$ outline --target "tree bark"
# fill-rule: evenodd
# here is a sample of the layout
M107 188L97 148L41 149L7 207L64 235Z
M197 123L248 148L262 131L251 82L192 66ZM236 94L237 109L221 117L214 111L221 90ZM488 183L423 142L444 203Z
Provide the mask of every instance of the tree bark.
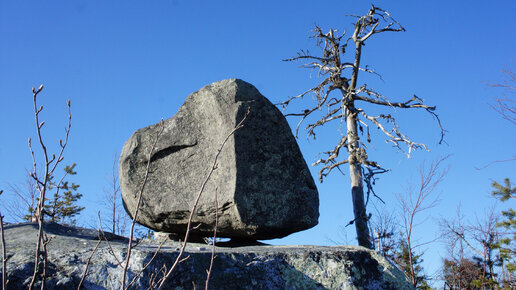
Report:
M363 179L360 160L359 162L359 139L357 131L357 113L355 110L353 98L354 97L357 82L361 56L362 42L356 42L355 58L351 82L346 93L343 97L348 99L349 103L346 110L347 137L348 143L348 151L349 155L348 159L351 189L354 217L354 221L358 243L361 246L372 249L370 234L367 222L367 214L364 200L363 183Z
M357 126L356 113L348 112L346 123L347 123L348 148L349 154L349 169L351 190L354 216L355 220L354 221L358 243L361 246L372 249L372 247L367 219L366 209L364 200L363 183L362 178L361 165L358 159L358 153L359 145L357 131Z

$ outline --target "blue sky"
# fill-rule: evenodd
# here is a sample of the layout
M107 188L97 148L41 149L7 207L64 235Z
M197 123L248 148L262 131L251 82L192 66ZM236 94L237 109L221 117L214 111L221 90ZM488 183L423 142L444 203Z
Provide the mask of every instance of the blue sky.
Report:
M1 1L0 9L0 189L24 181L25 169L32 167L26 139L35 134L31 88L44 84L45 88L38 101L46 107L41 117L46 121L44 134L50 148L56 150L57 140L63 136L66 119L66 100L71 99L73 117L70 143L65 155L65 163L77 163L78 175L71 179L81 185L82 203L87 208L78 222L85 224L96 218L113 160L134 130L173 116L189 94L210 83L229 78L240 78L253 84L274 103L307 90L318 81L315 73L299 68L300 63L288 63L280 60L293 56L301 49L316 50L308 37L315 23L323 28L350 29L352 20L344 15L367 13L370 3L361 1L178 1ZM404 33L386 33L370 40L364 48L362 63L373 66L383 77L383 81L367 76L368 83L393 100L402 100L415 94L435 106L447 133L444 145L438 145L439 131L431 117L423 112L395 112L402 129L415 140L427 143L432 152L417 151L410 160L395 151L378 136L368 155L393 171L378 180L376 190L386 202L386 210L399 211L395 196L411 178L415 182L418 165L449 154L450 172L438 190L441 200L439 205L421 216L430 218L416 229L416 236L424 242L439 234L436 220L453 215L458 204L472 221L494 202L489 196L491 181L509 177L515 179L515 162L494 164L482 170L475 169L495 160L512 158L516 140L515 128L489 107L504 91L488 87L489 82L501 82L504 76L501 71L515 61L514 13L516 6L514 1L405 1L373 1L376 5L387 10L408 30ZM335 174L318 186L321 201L319 226L271 243L278 244L330 244L334 241L355 244L354 228L341 229L352 217L348 177ZM317 158L316 153L331 147L338 136L334 126L319 131L317 140L308 140L302 131L298 142L309 165ZM439 242L423 248L429 269L436 270L445 251ZM310 103L311 99L307 98L289 110L294 111ZM315 179L319 168L311 168ZM290 122L294 128L298 119L292 118Z

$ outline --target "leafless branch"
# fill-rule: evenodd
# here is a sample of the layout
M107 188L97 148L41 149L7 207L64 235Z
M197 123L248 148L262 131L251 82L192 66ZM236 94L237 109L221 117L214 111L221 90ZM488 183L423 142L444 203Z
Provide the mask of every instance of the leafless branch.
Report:
M376 250L382 254L382 256L387 257L393 261L395 260L394 253L393 251L395 250L399 242L398 233L398 222L396 216L394 212L390 212L385 209L381 209L373 203L373 208L375 211L375 213L370 220L371 228L373 234L373 238L372 240Z
M502 117L515 125L516 125L516 100L509 99L508 97L503 97L505 98L498 98L495 100L496 104L491 106L494 110L498 112Z
M499 234L497 227L497 223L500 217L494 212L494 207L491 207L484 218L480 221L477 216L476 224L472 224L464 226L461 224L462 220L446 221L445 220L444 225L449 236L454 237L461 242L465 243L470 249L481 257L482 279L482 286L493 276L493 252L494 246L498 241L500 232Z
M247 118L250 113L250 106L248 110L242 119L234 128L225 138L219 148L214 158L212 166L203 182L197 195L192 206L186 229L186 231L183 243L179 253L173 265L172 266L161 280L158 286L158 289L161 289L166 281L170 276L177 266L181 261L181 258L186 248L186 247L191 229L192 220L199 201L201 196L208 181L213 173L217 167L217 162L218 158L222 151L226 143L233 134L238 130L244 126L244 122Z
M516 101L515 97L516 89L516 74L508 68L502 71L506 76L505 80L501 83L494 84L490 84L491 87L496 87L505 89L509 94L495 99L495 104L491 106L494 110L498 112L503 118L515 125L516 125ZM512 64L516 64L515 60Z
M35 211L36 209L37 196L37 192L36 185L34 180L31 176L29 171L27 169L26 180L22 184L16 185L8 184L6 193L10 193L14 194L14 198L10 200L3 201L6 206L5 209L8 215L12 218L17 221L21 221L25 220L32 221L36 221ZM27 211L28 211L30 215L26 215Z
M406 31L396 20L394 20L388 12L378 7L372 6L369 11L366 15L362 16L353 16L358 18L355 25L354 33L350 38L356 43L363 43L370 37L375 34L389 31L394 32Z
M413 252L417 246L413 240L413 230L418 225L416 222L416 216L423 211L427 210L436 206L439 200L439 196L431 197L437 186L442 182L448 171L447 169L441 169L442 163L450 156L446 156L430 164L429 169L425 168L425 164L422 164L419 170L419 186L415 190L410 182L408 188L405 188L405 195L398 195L398 200L402 211L401 215L403 223L404 238L407 244L408 252L409 256L410 276L411 281L414 286L416 285L416 274L414 269Z
M381 198L375 193L373 185L375 185L376 179L376 175L386 173L390 170L382 168L377 164L373 164L373 165L360 168L362 169L362 171L363 179L366 185L367 190L366 195L366 207L370 199L371 194L379 200L380 202L385 203L383 199Z
M102 241L100 230L98 230L98 241L92 251L91 251L90 255L87 260L84 271L81 277L81 279L77 287L77 290L80 290L87 275L88 269L91 262L91 260L93 256L97 250Z
M323 50L322 57L312 55L307 51L302 51L295 57L285 60L294 61L308 59L313 60L305 66L312 68L317 68L325 72L330 72L330 76L326 77L319 85L297 96L289 98L281 104L285 109L291 101L301 98L307 94L314 93L317 99L317 105L300 113L290 113L285 116L298 116L302 117L296 129L296 137L298 134L299 128L305 119L314 112L318 111L324 106L328 106L328 113L313 124L309 124L306 128L309 136L315 137L315 129L334 120L345 120L348 112L353 112L354 108L350 107L356 101L364 101L369 103L397 108L422 108L426 110L436 119L441 131L441 143L444 137L444 130L438 117L435 113L435 107L425 105L420 98L416 96L405 102L391 102L383 96L369 89L365 85L355 90L350 89L349 79L341 76L345 69L352 68L361 71L376 73L372 69L360 67L350 62L342 62L341 59L344 55L347 43L340 44L345 32L341 36L336 36L336 30L332 29L327 33L323 33L321 28L316 26L314 30L313 38L317 40L317 45ZM349 38L355 41L358 48L363 45L364 41L374 34L389 31L406 31L387 11L373 5L367 14L359 17L355 25L354 35ZM369 117L364 110L359 110L362 114L385 134L389 137L388 142L392 142L400 150L400 142L408 145L408 155L414 149L422 148L428 150L425 144L412 142L406 135L402 134L395 122L393 124L393 133L380 123L378 119L384 119L388 122L396 121L389 114L384 117ZM339 144L327 160L322 159L315 163L326 165L321 169L320 176L326 176L335 166L333 162L343 144ZM328 96L335 89L342 90L344 97L336 102L328 104ZM375 99L370 98L359 95L360 92L365 92L369 95L375 95Z
M123 262L117 257L108 239L107 239L105 234L102 228L102 221L100 213L100 211L97 213L99 222L99 226L98 230L100 231L100 238L104 240L108 246L108 250L109 254L113 256L117 263L117 267L121 267Z
M133 246L132 245L134 232L134 228L138 217L139 210L142 200L143 194L148 178L150 171L151 162L151 158L154 152L157 143L160 137L164 130L164 123L163 119L160 123L156 136L149 152L147 160L147 164L144 178L141 185L140 189L138 193L138 199L136 207L134 211L133 218L131 225L130 231L130 235L128 243L127 253L123 270L122 282L121 287L123 289L127 289L125 285L126 284L127 272Z
M137 278L141 276L141 275L151 264L154 260L161 249L166 240L162 240L150 260L146 263L142 269L138 271L130 282L127 287L128 289L136 282ZM152 285L151 283L150 285Z
M479 250L474 247L468 240L466 237L465 233L463 230L461 231L450 226L449 229L450 232L455 235L459 238L464 242L465 242L468 247L475 252L481 256L484 254Z
M116 152L114 155L111 172L107 178L107 186L103 188L104 194L105 194L102 200L102 202L105 207L107 213L111 218L102 225L103 228L108 228L112 233L120 235L125 235L128 224L132 221L129 216L124 209L121 200L120 192L120 188L117 171L118 158L118 154Z
M502 160L498 160L492 161L485 165L481 167L475 167L476 170L482 170L496 163L502 163L507 162L516 161L516 156L512 156L514 157L508 159Z
M211 256L209 269L207 271L207 275L205 285L205 290L208 290L209 282L213 267L213 263L215 258L215 252L217 236L218 220L218 190L216 190L215 193L215 199L214 203L215 209L215 222L213 239Z
M33 168L30 175L35 181L37 189L40 194L35 213L38 223L37 243L36 247L34 271L28 288L33 290L40 268L41 257L43 261L43 270L41 278L41 288L45 288L46 274L47 255L46 246L49 242L44 233L44 205L46 198L46 191L50 185L53 174L56 168L64 159L63 154L68 142L68 139L71 127L71 104L69 100L67 101L68 113L68 123L65 132L65 141L59 140L60 149L56 159L55 153L50 157L42 136L42 128L46 122L40 120L39 115L43 109L43 106L37 107L37 97L43 88L42 84L38 89L32 88L35 121L36 125L38 140L43 153L44 163L44 177L40 178L37 173L37 163L30 137L28 143L33 161Z

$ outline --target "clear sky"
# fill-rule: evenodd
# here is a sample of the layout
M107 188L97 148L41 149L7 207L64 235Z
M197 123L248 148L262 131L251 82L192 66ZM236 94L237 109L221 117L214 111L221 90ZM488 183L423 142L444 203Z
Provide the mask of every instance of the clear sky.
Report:
M0 1L0 189L22 182L32 164L26 140L35 134L31 88L44 84L45 88L39 100L45 107L41 117L46 121L44 135L51 149L56 150L57 140L63 136L66 119L66 100L71 99L73 120L69 146L65 154L65 164L77 163L78 175L71 179L80 184L81 204L87 208L78 223L85 225L94 220L110 174L114 155L120 151L124 143L135 130L173 116L189 94L210 83L229 78L240 78L253 84L274 103L302 92L317 82L316 74L300 68L300 64L283 62L301 49L316 50L308 37L315 23L323 28L350 29L353 20L344 15L366 13L371 3L361 1L170 1ZM383 175L377 183L376 191L386 202L387 211L399 211L395 196L412 179L415 183L417 169L424 160L428 162L452 153L446 164L450 166L449 174L436 192L441 194L441 204L421 215L430 218L416 229L416 235L422 242L438 235L437 219L454 215L456 207L461 204L465 215L472 221L494 202L489 196L491 181L509 177L515 180L515 162L498 163L481 170L474 169L494 161L514 157L516 136L515 127L500 117L489 105L504 91L487 86L491 82L501 82L504 76L501 71L515 60L516 39L514 35L516 1L401 1L373 1L376 5L389 11L406 29L406 33L385 33L368 41L364 49L362 63L373 66L383 77L383 81L367 78L373 86L393 100L401 101L415 94L436 107L446 131L445 145L438 145L439 131L431 117L423 112L394 112L403 130L414 139L428 144L431 152L418 151L409 159L395 151L378 136L368 155L393 172ZM352 217L349 177L335 174L318 186L321 204L319 226L271 243L277 244L332 244L333 242L355 244L354 228L341 229ZM320 130L318 139L308 141L303 131L298 142L308 164L317 159L316 153L331 147L338 133L334 127ZM422 248L429 272L437 270L441 259L446 253L441 244L437 242ZM308 98L292 107L293 111L312 101ZM298 119L292 118L289 123L295 128ZM315 179L319 168L311 168Z

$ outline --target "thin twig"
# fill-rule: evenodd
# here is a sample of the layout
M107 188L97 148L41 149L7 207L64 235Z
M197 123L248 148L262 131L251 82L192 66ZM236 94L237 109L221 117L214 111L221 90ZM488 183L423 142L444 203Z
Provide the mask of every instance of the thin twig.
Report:
M247 118L250 113L250 106L242 119L235 127L225 138L218 150L214 158L212 166L200 188L191 210L186 229L185 237L182 246L178 255L173 265L162 279L158 286L158 289L161 289L166 281L170 276L180 262L186 247L191 229L191 225L194 214L201 196L207 183L215 169L217 168L217 161L220 154L226 143L233 134L238 130L243 127L243 123Z
M154 253L150 260L146 263L142 269L136 274L127 286L127 288L129 288L135 283L137 279L150 265L154 260L161 249L166 240L162 240L159 245L157 249Z
M498 160L492 161L485 165L481 167L475 167L476 170L482 170L496 163L500 163L516 161L516 156L511 157L513 158L502 160Z
M99 225L99 229L101 236L99 236L103 239L104 239L108 246L108 252L113 256L117 263L117 267L121 267L122 263L123 263L116 255L109 241L106 237L105 233L102 228L102 222L101 218L100 211L98 213Z
M215 202L214 200L215 206L215 222L213 240L212 246L212 250L209 268L207 272L207 276L205 284L205 290L208 290L209 286L209 282L213 267L213 263L215 258L216 240L217 238L218 218L218 190L216 190L215 193Z
M410 182L408 187L405 191L405 196L398 195L398 200L402 210L404 238L407 244L409 263L409 267L410 273L409 277L413 285L417 286L414 256L413 255L414 251L417 246L413 242L413 231L417 224L415 220L416 216L421 212L436 206L439 200L439 194L434 198L430 199L437 186L442 182L448 171L447 169L442 170L440 169L441 165L449 156L449 155L432 163L428 169L425 169L424 163L420 168L419 173L420 182L417 190L413 190L412 185Z
M123 262L117 257L113 249L111 244L102 228L102 221L100 211L99 210L97 214L98 216L99 225L98 228L99 233L98 238L105 241L108 247L108 253L115 259L117 268L118 267L122 267ZM121 283L120 279L119 282Z
M77 290L80 290L82 287L82 285L87 275L88 269L91 262L91 260L93 256L97 250L102 241L100 230L98 230L98 237L99 241L96 244L90 255L87 260L84 271L82 275L81 279L77 287Z
M147 182L150 171L151 162L151 158L154 152L157 143L160 137L164 130L164 123L163 119L160 123L160 127L152 145L148 155L146 170L145 174L140 190L138 194L138 199L136 207L133 216L133 220L131 224L129 241L128 242L128 246L127 253L123 270L123 274L121 286L122 290L126 289L125 284L127 276L127 271L131 256L133 235L134 235L134 229L137 219L139 211L139 208L141 204L144 190Z

